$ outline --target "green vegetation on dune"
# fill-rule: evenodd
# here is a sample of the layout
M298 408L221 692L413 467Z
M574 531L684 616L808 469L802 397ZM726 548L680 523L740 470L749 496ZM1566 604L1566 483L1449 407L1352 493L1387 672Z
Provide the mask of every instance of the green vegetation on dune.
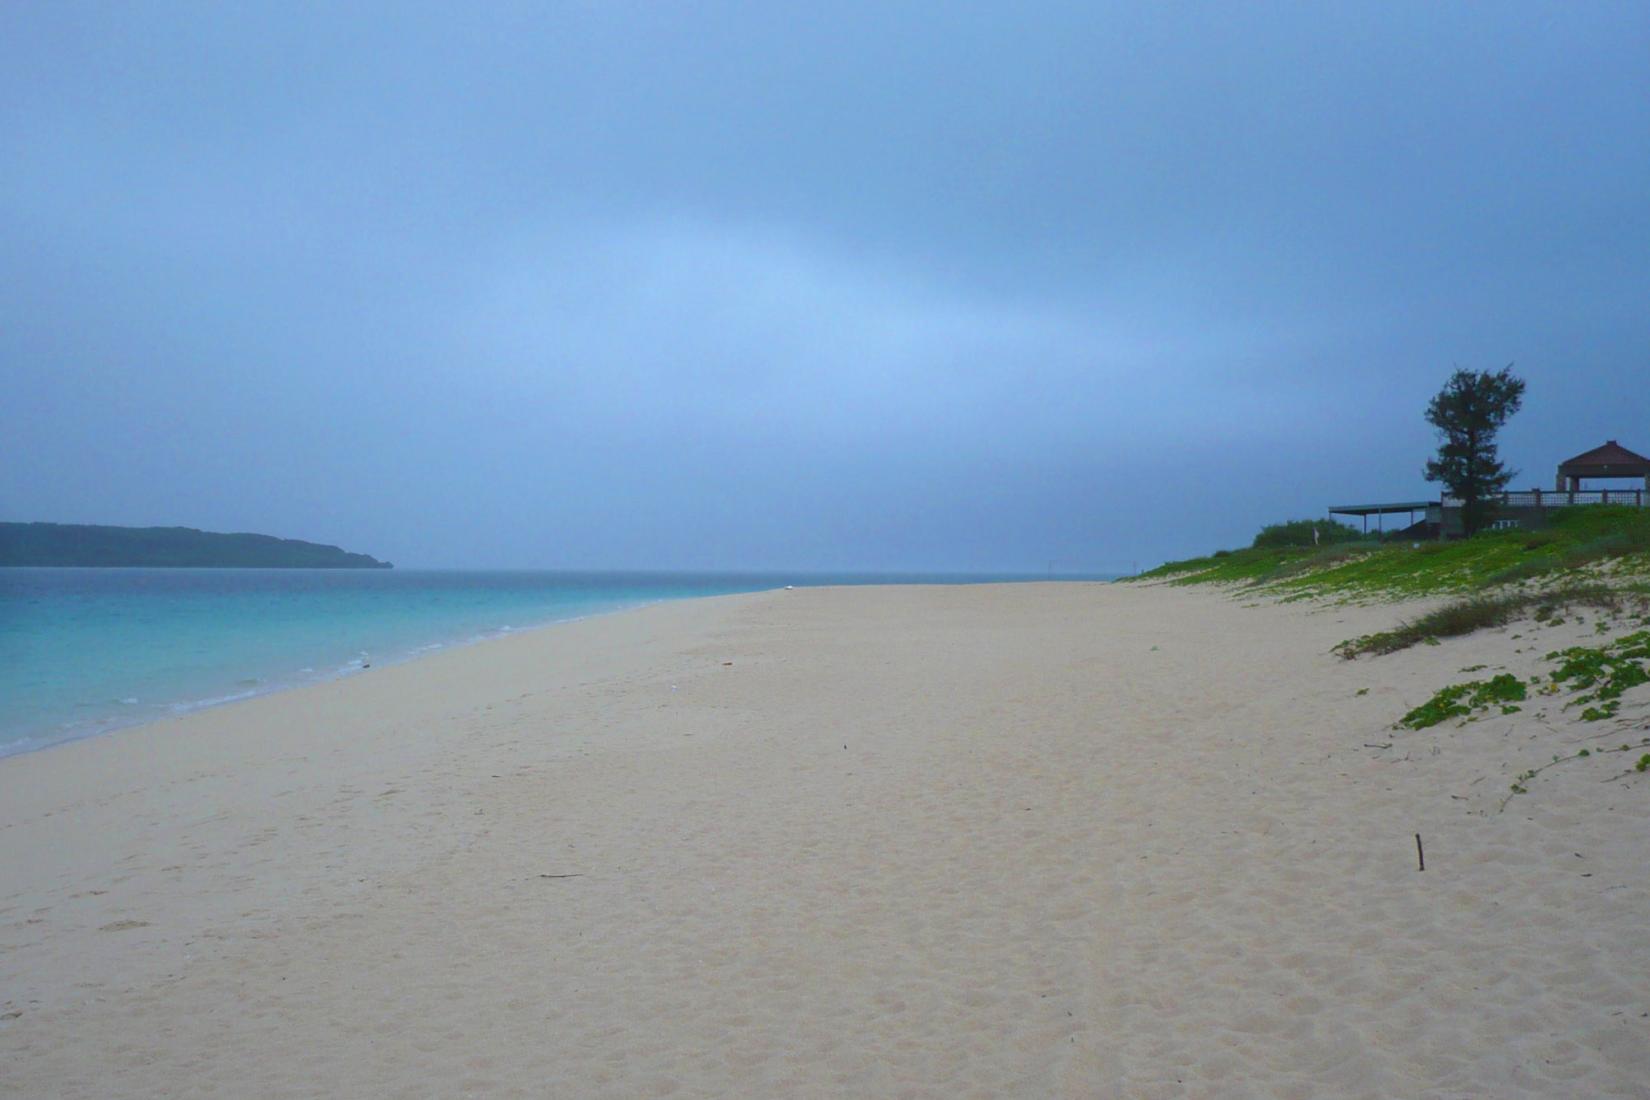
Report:
M1585 706L1580 715L1583 721L1598 721L1616 715L1625 692L1650 682L1650 629L1617 638L1599 647L1572 647L1546 654L1546 660L1559 666L1547 677L1541 694L1552 696L1568 691L1571 696L1564 707ZM1475 680L1449 685L1437 691L1427 702L1411 710L1396 725L1417 730L1434 726L1452 717L1471 718L1492 707L1499 707L1502 713L1514 713L1528 697L1529 686L1510 673L1502 673L1488 680ZM1530 678L1529 685L1543 684L1540 674Z
M1548 654L1547 660L1562 662L1551 678L1554 685L1568 685L1570 689L1581 692L1570 705L1588 704L1580 716L1585 720L1595 721L1614 716L1618 712L1622 695L1629 689L1650 682L1650 629L1620 637L1601 647L1574 647Z
M1455 718L1463 724L1472 722L1488 711L1508 715L1520 713L1533 688L1541 697L1569 693L1563 709L1582 707L1578 717L1583 722L1598 722L1618 716L1626 692L1650 683L1650 630L1639 630L1595 647L1574 646L1547 654L1545 660L1558 666L1545 680L1539 673L1525 681L1505 671L1487 680L1474 680L1444 686L1396 722L1395 729L1425 730ZM1499 802L1502 810L1514 796L1528 793L1530 781L1552 767L1595 756L1641 753L1650 743L1650 737L1627 741L1616 747L1597 744L1597 737L1592 745L1564 755L1554 753L1551 762L1521 771L1510 785L1509 793ZM1627 770L1612 778L1650 771L1650 754L1644 754Z
M1236 551L1218 551L1209 556L1165 563L1129 579L1134 580L1167 580L1177 584L1227 583L1258 580L1281 564L1308 556L1309 552L1293 548L1250 548Z
M1476 680L1448 686L1440 690L1427 702L1409 712L1397 723L1400 727L1419 730L1436 725L1452 717L1467 717L1492 706L1499 706L1502 713L1515 713L1520 709L1516 704L1527 699L1527 688L1518 678L1508 673L1502 673L1488 680Z
M1579 606L1620 611L1632 594L1601 583L1575 583L1553 589L1519 590L1494 594L1478 594L1450 603L1407 621L1394 628L1341 642L1332 651L1345 658L1391 653L1440 638L1463 636L1479 630L1503 625L1530 613L1538 622L1552 621L1559 611Z
M1650 578L1650 509L1610 506L1587 506L1553 511L1550 528L1540 531L1487 531L1466 540L1425 542L1358 540L1316 546L1255 546L1162 565L1136 578L1178 584L1245 583L1285 598L1396 599L1472 593L1549 577L1611 561L1618 572Z
M1163 565L1134 579L1181 585L1212 584L1236 585L1285 600L1361 601L1453 597L1452 601L1389 630L1344 641L1334 650L1345 659L1395 652L1417 644L1503 625L1528 615L1547 622L1571 606L1643 611L1650 602L1650 509L1621 506L1586 506L1553 511L1548 529L1487 531L1466 540L1425 542L1357 540L1315 546L1261 545ZM1266 533L1299 528L1294 522L1269 526Z

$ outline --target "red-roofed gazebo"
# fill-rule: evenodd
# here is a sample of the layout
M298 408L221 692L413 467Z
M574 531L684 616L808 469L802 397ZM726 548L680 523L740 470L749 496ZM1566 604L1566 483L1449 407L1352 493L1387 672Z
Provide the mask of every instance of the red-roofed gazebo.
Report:
M1650 489L1650 459L1627 449L1614 440L1609 440L1604 445L1562 462L1558 468L1556 488L1560 491L1580 491L1582 479L1610 479L1643 478L1646 489Z

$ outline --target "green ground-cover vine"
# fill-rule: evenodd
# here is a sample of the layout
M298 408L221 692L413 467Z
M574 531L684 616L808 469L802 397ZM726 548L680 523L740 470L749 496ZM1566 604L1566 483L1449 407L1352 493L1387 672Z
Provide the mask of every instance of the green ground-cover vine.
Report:
M1567 756L1554 755L1551 762L1520 772L1510 785L1509 793L1503 797L1499 805L1499 810L1505 810L1507 805L1515 796L1528 793L1528 783L1550 768L1576 760L1613 754L1628 754L1639 751L1646 745L1650 745L1650 739L1642 739L1637 744L1625 743L1616 748L1581 749ZM1650 754L1644 754L1628 769L1611 778L1617 779L1637 773L1644 773L1650 769Z
M1561 662L1550 678L1554 684L1568 684L1571 690L1581 692L1566 705L1588 704L1580 715L1584 720L1595 721L1614 716L1619 710L1622 695L1629 689L1650 682L1650 629L1623 636L1599 647L1573 647L1547 654L1547 660Z
M1517 704L1527 699L1527 686L1511 673L1502 673L1488 680L1475 680L1448 686L1440 690L1425 703L1413 709L1397 723L1401 727L1418 730L1434 726L1453 717L1469 717L1492 706L1499 706L1501 713L1515 713L1520 709Z
M1564 706L1586 706L1579 717L1590 722L1616 715L1625 691L1650 682L1650 629L1629 634L1597 647L1572 647L1547 654L1546 659L1559 665L1546 679L1545 694L1557 694L1567 689L1575 695ZM1502 714L1518 713L1532 686L1543 682L1539 674L1526 683L1510 673L1501 673L1488 680L1473 680L1446 686L1398 721L1398 727L1420 730L1456 717L1469 718L1496 706Z

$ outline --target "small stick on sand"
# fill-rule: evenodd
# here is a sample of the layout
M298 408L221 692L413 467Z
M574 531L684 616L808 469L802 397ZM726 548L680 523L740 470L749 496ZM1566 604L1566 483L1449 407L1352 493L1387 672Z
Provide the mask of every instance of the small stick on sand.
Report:
M1415 836L1419 868L1417 869L1424 872L1425 868L1424 857L1424 853L1421 836L1418 832Z

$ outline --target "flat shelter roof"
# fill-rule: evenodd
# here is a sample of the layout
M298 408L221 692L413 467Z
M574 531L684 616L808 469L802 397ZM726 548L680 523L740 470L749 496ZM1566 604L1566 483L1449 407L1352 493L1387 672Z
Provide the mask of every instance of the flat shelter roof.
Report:
M1343 514L1363 516L1418 512L1423 511L1437 504L1437 501L1420 501L1418 502L1408 502L1331 506L1328 510L1330 514Z

